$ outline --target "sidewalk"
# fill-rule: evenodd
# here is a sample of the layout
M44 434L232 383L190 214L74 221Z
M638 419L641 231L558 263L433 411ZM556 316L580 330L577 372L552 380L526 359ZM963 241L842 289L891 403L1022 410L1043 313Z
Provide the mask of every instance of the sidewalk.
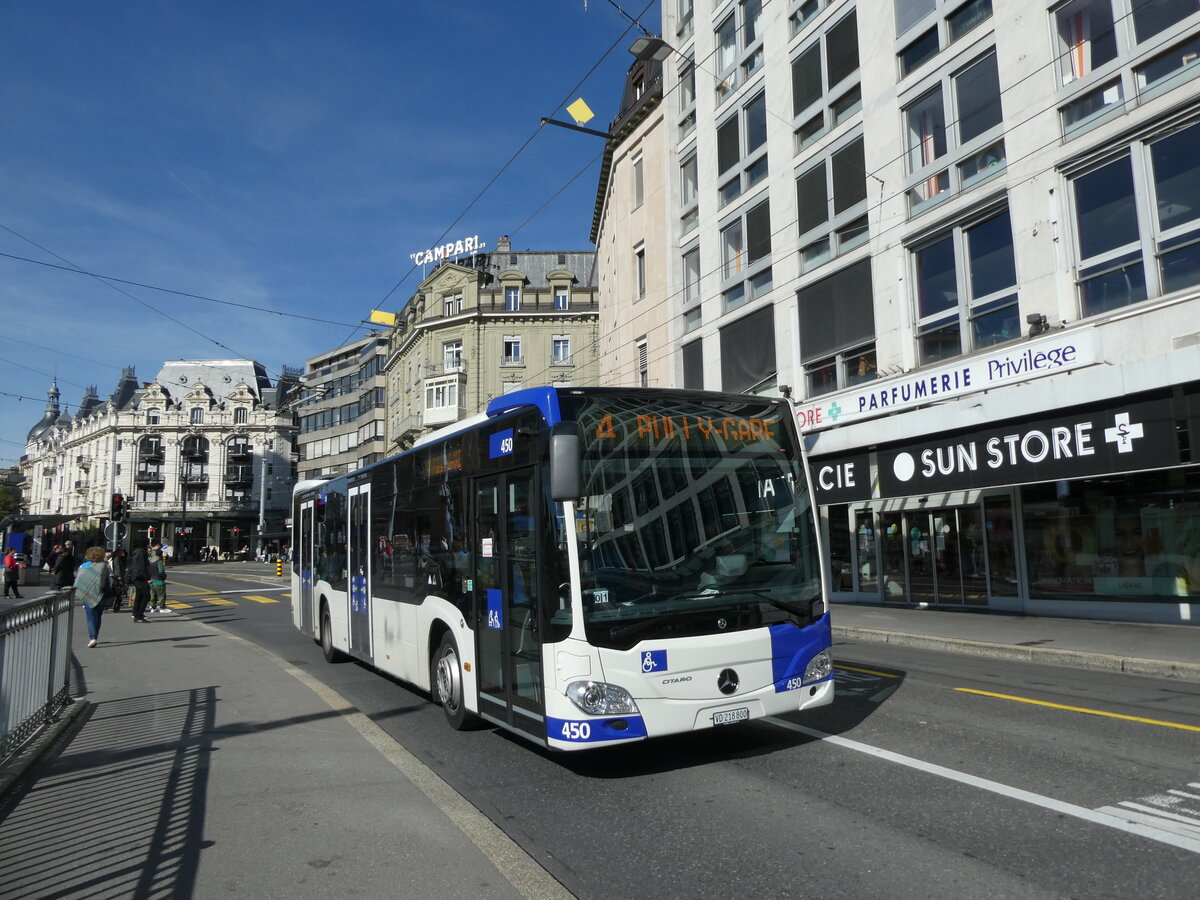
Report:
M0 800L0 893L6 898L151 896L325 898L351 892L361 896L570 897L564 889L480 813L367 719L295 666L241 639L182 616L153 617L148 624L134 624L128 612L105 614L99 648L89 650L82 611L75 611L76 703L62 733Z
M1200 626L1163 625L1011 615L983 612L924 609L835 602L831 611L835 644L839 638L883 643L973 655L1200 682Z

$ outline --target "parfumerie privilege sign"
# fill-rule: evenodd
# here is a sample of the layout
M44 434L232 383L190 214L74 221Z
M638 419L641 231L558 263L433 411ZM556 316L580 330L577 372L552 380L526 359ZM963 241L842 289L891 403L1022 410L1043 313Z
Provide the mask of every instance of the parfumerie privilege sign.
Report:
M866 454L810 461L816 499L823 504L1003 486L1068 479L1176 466L1180 460L1170 397L1163 397L1081 412L1065 410L1055 417L1002 422L972 432L928 436L917 442L879 449L873 455L879 492L872 486L870 459Z
M946 400L1008 384L1026 381L1092 364L1097 361L1095 331L1082 329L1063 332L1047 339L1027 342L1018 346L1008 345L1004 351L970 358L950 366L926 368L910 376L896 379L874 380L860 385L851 391L837 393L797 408L798 424L802 431L809 432Z

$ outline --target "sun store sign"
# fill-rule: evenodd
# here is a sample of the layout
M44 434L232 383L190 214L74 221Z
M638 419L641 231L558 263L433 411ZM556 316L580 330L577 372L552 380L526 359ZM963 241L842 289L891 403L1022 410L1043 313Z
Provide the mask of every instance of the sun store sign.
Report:
M480 241L478 234L424 250L409 254L415 265L422 265L454 259L461 256L477 253L487 245Z
M1001 352L977 356L954 365L922 369L919 373L893 380L881 380L863 384L852 390L820 398L819 402L799 406L797 412L799 428L807 433L958 397L1003 385L1025 381L1078 368L1095 363L1098 357L1095 332L1089 329L1062 334L1046 340L1031 341L1017 346L1009 345Z

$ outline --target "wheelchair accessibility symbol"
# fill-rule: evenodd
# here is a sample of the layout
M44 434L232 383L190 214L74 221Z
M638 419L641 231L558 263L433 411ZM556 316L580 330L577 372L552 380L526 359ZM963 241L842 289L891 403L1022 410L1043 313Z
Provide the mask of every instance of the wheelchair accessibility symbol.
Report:
M663 650L649 650L644 653L642 657L641 668L643 673L649 674L662 672L667 670L667 651Z

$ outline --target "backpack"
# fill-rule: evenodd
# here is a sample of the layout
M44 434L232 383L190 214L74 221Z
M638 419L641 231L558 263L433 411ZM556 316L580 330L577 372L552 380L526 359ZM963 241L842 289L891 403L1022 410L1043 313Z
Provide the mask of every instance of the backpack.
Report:
M75 578L75 594L90 608L94 608L105 601L105 579L106 567L100 563L94 563L80 569Z

